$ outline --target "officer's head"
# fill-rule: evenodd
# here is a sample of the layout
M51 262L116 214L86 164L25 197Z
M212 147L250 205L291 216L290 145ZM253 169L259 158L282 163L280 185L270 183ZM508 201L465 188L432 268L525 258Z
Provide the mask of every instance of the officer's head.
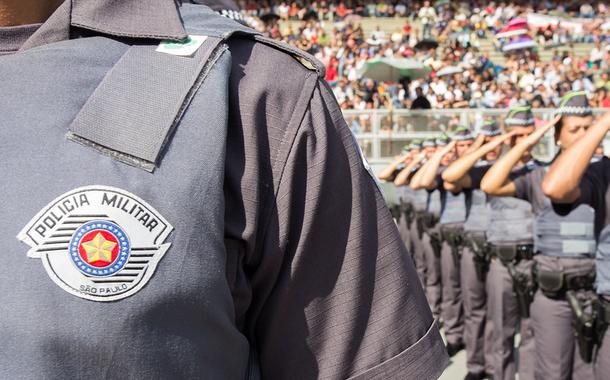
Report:
M422 149L422 147L421 140L414 140L410 145L410 153L412 158L413 158L420 154Z
M423 150L427 159L433 158L432 157L436 151L436 144L435 139L431 138L430 138L424 140L422 144Z
M515 134L508 143L513 147L535 130L535 122L531 107L529 104L511 109L507 117L504 122L506 131L509 132L515 132ZM528 151L523 155L529 155Z
M435 143L436 141L437 150L441 150L445 148L451 141L451 139L447 135L443 133L443 134L436 138ZM452 149L452 150L443 156L441 161L441 165L446 166L447 166L453 162L455 158L455 149Z
M586 91L574 91L565 95L561 100L558 112L561 117L555 126L555 140L557 144L562 150L568 148L577 140L582 137L593 122L592 110L589 104Z
M500 128L496 121L490 119L485 121L479 131L479 135L484 136L484 144L490 143L492 139L502 133ZM501 152L502 147L498 145L495 149L489 152L485 155L484 159L488 161L492 161L496 160L499 156Z
M471 132L468 127L462 126L456 129L453 134L453 138L456 142L455 149L455 153L458 158L463 156L468 149L470 148L474 141L473 136Z

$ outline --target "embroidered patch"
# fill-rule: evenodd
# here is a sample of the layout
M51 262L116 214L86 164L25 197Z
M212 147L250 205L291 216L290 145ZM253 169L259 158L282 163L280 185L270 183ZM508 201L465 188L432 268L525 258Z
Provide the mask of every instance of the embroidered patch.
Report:
M27 254L30 258L40 259L47 273L54 282L69 293L85 299L96 301L115 301L131 296L145 286L152 276L158 264L171 245L165 241L173 228L158 212L140 198L122 189L104 186L88 186L75 189L57 198L47 205L22 229L17 238L31 247Z

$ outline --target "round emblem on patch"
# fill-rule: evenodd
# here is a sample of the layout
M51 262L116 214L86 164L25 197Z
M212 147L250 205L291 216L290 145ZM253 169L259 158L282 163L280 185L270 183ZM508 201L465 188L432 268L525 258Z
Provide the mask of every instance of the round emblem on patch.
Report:
M49 277L61 288L72 294L85 299L97 301L115 301L133 295L144 287L152 277L160 261L172 244L165 242L173 228L152 206L133 194L122 189L105 186L88 186L75 189L55 199L41 210L18 235L19 239L31 247L27 253L30 258L40 259Z
M96 220L84 224L76 230L70 242L70 255L72 260L79 270L86 275L99 276L110 276L116 273L125 267L129 257L130 251L130 245L129 240L125 232L117 225L111 222L100 220Z

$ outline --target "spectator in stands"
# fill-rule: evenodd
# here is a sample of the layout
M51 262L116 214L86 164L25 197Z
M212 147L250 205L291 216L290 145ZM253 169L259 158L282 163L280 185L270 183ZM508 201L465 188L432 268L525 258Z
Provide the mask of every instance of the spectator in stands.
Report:
M424 1L423 5L420 9L418 14L420 21L422 25L423 35L423 39L432 38L432 30L437 18L436 12L433 7L431 7L429 1Z
M282 18L299 19L305 14L317 14L318 19L309 19L301 24L282 24L282 28L273 23L262 30L266 35L281 40L315 55L326 67L327 79L343 109L392 108L410 108L418 96L417 87L431 108L487 107L491 108L508 107L519 96L541 107L555 107L563 94L573 89L585 89L594 94L598 88L610 89L610 61L608 55L610 35L598 27L586 32L585 38L597 41L588 56L576 55L573 49L553 50L550 62L541 60L535 52L515 52L507 54L503 62L490 60L488 52L477 48L479 38L487 32L487 37L502 27L513 17L533 12L561 8L561 2L557 0L535 3L531 2L524 6L513 3L469 2L468 7L444 6L434 8L429 1L415 1L381 0L373 2L351 0L335 1L331 0L265 1L241 0L247 12L260 15L266 12L275 12ZM379 57L407 57L421 62L431 69L432 74L427 78L396 83L371 81L361 77L361 69L367 60ZM413 17L413 22L404 22L402 29L388 33L388 28L376 28L365 32L359 23L345 18L350 15L390 17L403 12L399 5L404 6L404 13ZM433 34L438 40L441 47L422 50L414 48L418 41ZM552 28L543 29L539 37L554 43L565 38ZM420 14L424 14L426 8L433 9L435 17L431 28L424 31ZM594 17L601 20L608 14L607 7L601 2L593 4ZM457 74L438 77L435 73L449 66L457 66L463 71ZM333 25L331 30L325 20L343 20ZM606 95L601 92L595 96L605 100ZM595 104L605 103L596 99Z
M421 87L417 87L419 88L416 88L416 97L412 103L411 105L411 109L415 110L416 109L430 109L431 105L427 98L423 95L423 91Z

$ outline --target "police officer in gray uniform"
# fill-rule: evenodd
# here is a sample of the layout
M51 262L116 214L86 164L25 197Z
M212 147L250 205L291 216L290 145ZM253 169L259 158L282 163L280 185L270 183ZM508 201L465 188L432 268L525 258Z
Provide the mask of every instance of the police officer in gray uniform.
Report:
M569 214L561 216L554 212L549 200L543 195L541 186L547 167L539 166L531 172L514 180L515 191L522 198L531 202L536 218L534 227L535 239L536 264L533 268L538 287L531 309L532 323L536 349L536 377L566 379L592 378L591 368L581 360L581 356L589 362L590 350L581 345L580 356L574 348L576 344L572 331L572 312L569 304L575 305L587 297L587 293L592 290L594 277L593 255L595 251L595 242L593 231L594 210L584 204ZM568 93L563 99L559 111L561 119L557 118L522 141L502 159L506 177L508 168L516 163L523 154L534 147L543 135L558 123L555 129L556 140L561 149L566 149L585 132L592 120L585 91Z
M423 256L423 251L422 242L423 232L421 223L421 219L427 205L428 195L425 190L411 191L412 195L413 212L414 216L410 222L409 230L411 255L423 287L425 283L425 262L422 260ZM411 143L411 147L412 161L395 177L394 184L398 187L409 186L411 181L426 159L426 155L423 150L422 143L420 140L416 140Z
M496 122L492 120L484 121L474 146L481 146L471 153L464 156L456 161L443 172L442 177L445 182L450 184L457 190L470 189L472 193L470 206L467 219L464 224L465 242L463 247L460 265L461 283L465 318L464 325L464 339L467 356L466 362L468 373L465 379L482 379L494 373L492 352L491 348L493 344L493 330L490 316L486 311L487 299L486 282L489 265L489 254L486 233L489 222L488 196L478 188L478 183L473 185L473 177L480 178L479 172L494 163L501 153L501 145L509 135L500 136L501 132Z
M397 225L399 233L408 251L412 253L412 245L409 227L410 228L411 222L414 217L413 202L413 190L408 186L400 186L396 188L396 194L398 202L395 206L396 210L393 214L397 220ZM405 145L400 155L396 157L393 161L379 172L378 176L379 180L390 182L394 182L398 174L406 168L413 160L414 156L411 152L410 145Z
M33 12L53 2L0 2L0 113L1 239L4 263L0 269L0 342L0 378L208 378L212 379L277 378L437 378L448 361L444 347L408 254L331 92L323 80L324 68L308 55L266 38L202 6L160 0L67 0L47 17ZM18 19L21 10L41 17Z
M551 166L542 184L543 191L553 202L554 210L560 215L568 215L580 209L584 205L591 206L595 211L595 235L598 239L595 261L596 269L596 286L597 297L593 299L593 307L589 311L579 302L575 302L574 325L578 339L583 339L588 345L592 344L596 346L593 353L595 380L607 379L610 369L610 300L610 229L609 225L610 205L610 160L604 157L597 162L590 164L597 148L605 138L610 127L610 113L606 113L591 126L583 137L564 150Z
M424 190L414 190L410 185L411 189L418 198L417 201L421 202L425 196L425 207L421 208L417 213L417 236L419 239L417 247L413 252L416 269L426 290L427 277L428 261L426 257L424 240L427 230L432 227L430 218L434 216L429 211L431 199L439 194L431 194ZM436 143L434 138L427 138L422 143L422 161L424 165L432 158L436 151ZM434 306L430 302L433 313L438 312L438 307ZM421 170L417 171L412 178L421 174ZM438 302L437 297L433 297L434 303Z
M440 217L441 207L441 194L438 189L428 193L428 200L425 212L423 214L421 222L423 230L422 245L426 266L426 277L425 290L432 312L436 319L440 317L442 297L440 257L441 249L441 238L440 229L438 223ZM435 140L437 151L443 150L451 141L447 135L443 134ZM454 153L451 151L442 157L441 165L446 166L453 160Z
M529 308L533 295L533 282L531 278L531 272L533 264L533 224L534 216L531 204L526 200L528 195L520 191L514 182L536 168L536 164L526 150L517 155L513 149L508 154L499 159L493 166L485 168L476 176L471 173L474 183L480 183L480 188L490 195L495 196L490 199L490 222L487 231L487 240L490 246L491 259L487 282L488 294L488 311L493 321L493 355L494 379L514 379L516 371L514 347L514 338L519 325L521 336L519 351L519 366L518 370L520 379L534 379L534 342L529 315ZM511 134L510 146L514 146L528 137L534 130L534 119L530 105L525 105L511 109L505 122L505 127Z
M463 127L456 130L453 137L454 141L444 149L437 152L427 165L424 173L416 185L430 191L439 190L441 195L441 211L439 224L442 237L441 250L441 272L442 294L441 313L446 336L449 355L453 356L464 347L463 340L463 312L459 268L459 258L462 242L463 227L467 214L467 202L469 202L469 192L459 192L446 191L441 176L444 167L440 166L444 156L455 148L457 157L461 157L473 143L473 136L467 128Z
M589 205L582 205L565 215L559 215L553 210L550 200L544 196L541 185L548 166L541 166L514 180L515 194L531 203L536 217L534 227L535 256L534 277L537 283L537 290L531 308L531 318L536 350L536 378L571 379L590 379L592 375L592 368L581 360L581 355L586 358L590 349L578 353L572 331L572 313L570 305L589 298L592 291L595 272L593 258L596 247L594 232L594 220L595 212ZM591 112L585 91L576 91L567 94L563 98L556 118L523 140L501 159L498 165L503 165L504 173L497 171L496 175L507 177L511 166L514 166L526 151L533 149L542 137L554 127L557 144L562 150L567 149L579 138L583 135L592 122Z

